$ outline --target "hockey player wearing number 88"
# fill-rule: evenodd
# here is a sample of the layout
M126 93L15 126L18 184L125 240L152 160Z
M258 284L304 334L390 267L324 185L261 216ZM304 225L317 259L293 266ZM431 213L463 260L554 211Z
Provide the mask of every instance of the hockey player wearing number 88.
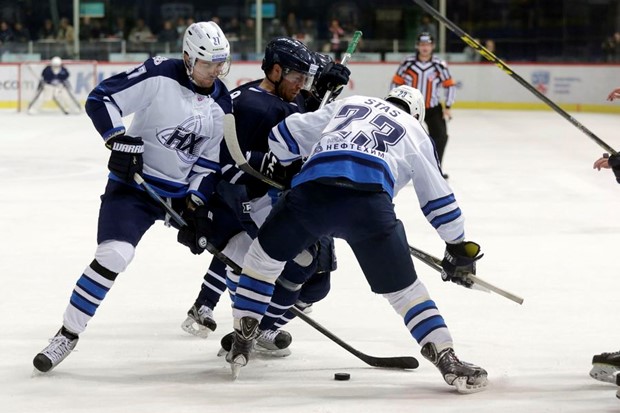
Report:
M95 257L80 276L73 290L59 331L33 361L36 370L44 373L50 371L66 358L75 347L81 334L114 284L118 274L124 271L133 259L137 245L147 230L158 220L166 220L165 210L135 183L135 174L139 174L161 197L169 199L172 207L184 216L189 225L179 229L179 239L195 248L204 248L200 241L203 236L209 239L208 226L195 225L196 217L203 215L204 205L212 194L219 175L219 149L223 136L223 117L232 111L232 102L227 88L219 77L227 72L230 62L230 47L221 29L214 22L201 22L188 26L183 39L183 59L153 58L134 68L104 80L90 92L86 105L86 111L110 152L108 167L110 173L99 211ZM123 117L134 114L130 127L126 128L123 123Z
M43 69L36 93L28 108L28 114L38 114L44 102L53 101L64 114L77 113L81 112L81 105L73 95L71 91L69 80L70 73L63 64L61 57L53 57L48 65Z
M403 226L396 216L391 198L412 180L422 211L446 244L446 254L442 264L445 281L462 282L462 274L475 271L475 261L481 257L478 244L464 240L464 219L451 189L441 174L433 144L418 120L413 119L412 114L422 114L423 99L417 89L402 88L391 91L386 100L363 96L354 96L336 101L315 112L291 115L271 130L269 141L270 149L281 162L287 164L303 157L308 157L299 174L293 178L291 190L277 203L253 242L243 262L243 270L233 304L234 330L233 346L227 357L235 377L249 360L251 344L256 336L257 326L264 314L274 289L274 283L285 263L321 236L329 234L347 241L354 253L373 292L383 295L403 318L410 333L422 348L420 353L438 368L445 382L463 393L479 391L487 387L487 373L483 368L459 361L454 351L452 338L444 320L414 268Z

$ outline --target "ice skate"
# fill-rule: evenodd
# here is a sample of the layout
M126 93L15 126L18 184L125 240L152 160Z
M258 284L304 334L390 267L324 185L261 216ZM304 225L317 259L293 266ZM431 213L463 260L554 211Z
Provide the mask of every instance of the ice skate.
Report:
M457 357L452 348L447 348L438 353L434 343L427 343L421 348L421 353L425 358L433 363L439 370L447 384L454 386L459 393L472 393L484 390L488 383L486 370L469 363L461 362Z
M47 347L37 354L33 360L33 364L35 368L35 372L46 373L50 371L64 360L71 352L76 347L79 337L62 327L54 337L50 339L50 343Z
M291 354L291 350L288 348L292 342L292 338L291 334L283 330L265 330L260 332L260 333L256 340L255 351L258 354L275 357L286 357Z
M182 323L181 328L188 333L201 338L207 338L211 332L215 331L217 325L213 316L213 310L207 306L203 305L198 308L195 305L188 311L186 320Z
M255 344L252 350L252 353L260 357L286 357L291 354L291 350L288 348L292 341L292 336L287 331L281 330L263 330L265 331L260 331ZM221 338L221 348L217 355L220 356L226 355L231 349L234 335L234 331Z
M620 370L620 351L616 352L604 353L593 356L592 363L592 368L589 373L592 378L603 382L612 383L616 383L616 377L614 377Z
M259 321L254 318L245 316L239 320L239 329L235 329L231 348L226 357L226 361L231 364L232 376L233 380L236 380L240 372L240 368L244 366L248 363L254 342L258 334Z

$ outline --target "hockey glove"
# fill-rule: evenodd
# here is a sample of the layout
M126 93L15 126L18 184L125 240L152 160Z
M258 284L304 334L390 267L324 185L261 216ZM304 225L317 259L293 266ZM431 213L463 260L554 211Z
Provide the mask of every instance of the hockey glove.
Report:
M143 166L143 159L144 145L141 137L133 137L125 135L121 135L111 138L106 143L106 147L112 150L108 164L108 168L113 174L129 183L133 181L134 174L141 174Z
M279 162L278 158L270 151L264 155L260 168L260 172L267 177L283 185L287 188L289 188L293 177L295 175L300 171L302 164L302 160L297 160L286 166Z
M464 241L458 244L446 244L446 248L444 257L442 261L442 269L441 274L443 281L451 281L470 289L473 282L467 275L476 273L476 261L482 258L483 254L480 254L480 247L477 243L469 241Z
M182 227L179 231L177 238L178 242L188 247L193 254L198 255L202 253L207 247L208 239L212 236L213 230L213 214L209 211L207 207L203 205L198 205L194 210L186 209L183 215L187 222L187 226Z
M332 99L335 99L341 92L346 84L348 84L351 71L345 66L339 63L330 62L325 66L316 82L316 93L318 98L322 99L328 90L332 90Z
M608 163L612 170L615 176L618 183L620 183L620 155L616 154L614 154L608 157Z

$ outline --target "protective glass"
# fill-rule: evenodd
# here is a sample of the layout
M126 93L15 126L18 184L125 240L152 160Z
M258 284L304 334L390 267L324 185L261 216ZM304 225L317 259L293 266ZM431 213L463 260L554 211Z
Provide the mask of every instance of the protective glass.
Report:
M302 73L291 69L285 68L283 72L283 79L291 83L296 84L301 86L301 88L310 91L312 85L314 81L314 75L310 75L306 73Z

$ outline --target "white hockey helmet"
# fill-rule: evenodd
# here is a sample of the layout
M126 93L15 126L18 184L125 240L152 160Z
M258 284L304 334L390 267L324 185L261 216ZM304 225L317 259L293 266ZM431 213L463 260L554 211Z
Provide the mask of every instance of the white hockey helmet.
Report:
M423 123L425 116L425 105L423 96L419 90L407 85L400 85L400 86L393 88L388 94L385 99L387 101L397 102L402 104L407 108L409 113Z
M230 68L230 46L228 41L220 27L212 20L207 22L200 22L191 24L185 31L183 39L183 53L188 55L189 61L185 60L187 73L191 78L196 60L217 63L224 63L220 76L226 76Z
M62 64L62 60L60 57L56 56L52 58L50 62L51 69L54 74L58 74L61 70Z

